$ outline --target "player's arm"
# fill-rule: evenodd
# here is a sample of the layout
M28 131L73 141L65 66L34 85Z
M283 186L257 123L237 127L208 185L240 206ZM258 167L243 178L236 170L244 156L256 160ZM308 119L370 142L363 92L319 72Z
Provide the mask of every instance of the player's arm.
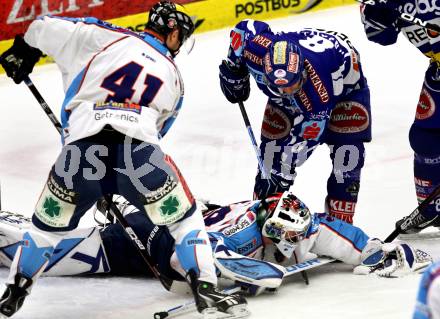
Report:
M124 37L124 34L117 30L122 30L95 18L69 18L50 16L44 16L33 21L24 36L24 39L28 45L39 49L53 58L62 71L67 70L73 65L71 61L78 61L81 66L85 67L95 54L109 44Z
M243 53L246 47L246 42L253 38L256 35L263 32L270 32L270 27L264 22L249 19L239 22L230 33L230 42L227 59L223 60L219 67L219 72L220 86L223 93L229 102L234 103L242 102L248 99L250 92L250 88L249 71L243 59Z
M398 18L399 14L397 1L391 0L393 1L385 1L385 3L379 1L374 5L361 5L361 18L367 38L372 41L382 45L387 45L394 44L397 40L400 29Z
M359 265L362 261L361 256L363 248L367 245L369 238L370 237L357 227L326 214L315 214L313 223L319 226L312 228L312 231L307 236L312 239L315 237L313 246L311 248L310 252L320 255L332 257L345 263L355 265Z

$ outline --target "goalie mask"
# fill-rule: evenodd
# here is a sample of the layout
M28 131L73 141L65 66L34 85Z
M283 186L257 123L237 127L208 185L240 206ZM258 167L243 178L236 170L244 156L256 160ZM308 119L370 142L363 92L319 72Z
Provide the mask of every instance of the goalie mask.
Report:
M297 243L304 239L306 233L311 223L311 214L307 206L290 191L285 191L274 208L269 206L268 210L269 216L262 226L262 235L271 239L285 256L290 258Z
M287 41L278 41L271 44L268 51L263 59L264 73L263 79L270 92L277 96L284 98L290 98L301 89L306 79L306 71L304 67L304 59L299 47L292 43Z

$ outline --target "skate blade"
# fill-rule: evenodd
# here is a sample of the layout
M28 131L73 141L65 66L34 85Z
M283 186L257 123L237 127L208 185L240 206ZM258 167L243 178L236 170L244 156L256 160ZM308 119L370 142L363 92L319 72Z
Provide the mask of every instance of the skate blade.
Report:
M404 241L410 241L415 240L413 241L420 240L436 240L440 239L440 231L436 231L432 232L424 232L420 233L404 234L399 234L398 239Z
M248 309L246 304L241 304L243 305L238 305L230 307L227 312L223 312L219 311L215 307L209 308L204 309L202 313L203 315L203 319L233 319L244 318L250 316L250 313Z

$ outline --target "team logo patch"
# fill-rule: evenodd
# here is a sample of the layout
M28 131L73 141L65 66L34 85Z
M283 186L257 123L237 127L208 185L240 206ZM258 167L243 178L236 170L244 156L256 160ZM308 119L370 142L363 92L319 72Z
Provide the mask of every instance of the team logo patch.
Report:
M275 108L268 104L265 111L263 121L261 133L265 138L272 139L280 139L286 137L289 133L291 129L291 124L288 117L284 112L277 108Z
M415 117L419 120L424 120L429 118L434 114L436 107L434 100L426 89L427 88L423 88L421 93L420 96L417 108Z
M331 113L329 125L328 126L330 130L339 133L357 133L365 130L369 127L370 121L368 112L366 108L361 104L357 102L353 101L345 102L338 103Z
M318 141L319 138L324 130L325 126L325 121L307 121L302 124L302 129L300 135L301 136L306 140L313 140Z

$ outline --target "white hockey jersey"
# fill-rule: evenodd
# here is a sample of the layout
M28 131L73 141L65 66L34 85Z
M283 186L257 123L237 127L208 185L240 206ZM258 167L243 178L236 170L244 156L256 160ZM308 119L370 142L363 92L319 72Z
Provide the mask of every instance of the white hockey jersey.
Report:
M169 51L158 39L146 33L137 34L94 18L66 18L50 16L45 16L32 22L27 31L24 38L29 45L37 48L52 57L61 70L64 88L66 95L62 107L61 117L63 128L63 137L66 144L97 133L108 124L121 133L146 142L157 144L160 137L164 135L177 115L183 100L183 84L182 79Z

